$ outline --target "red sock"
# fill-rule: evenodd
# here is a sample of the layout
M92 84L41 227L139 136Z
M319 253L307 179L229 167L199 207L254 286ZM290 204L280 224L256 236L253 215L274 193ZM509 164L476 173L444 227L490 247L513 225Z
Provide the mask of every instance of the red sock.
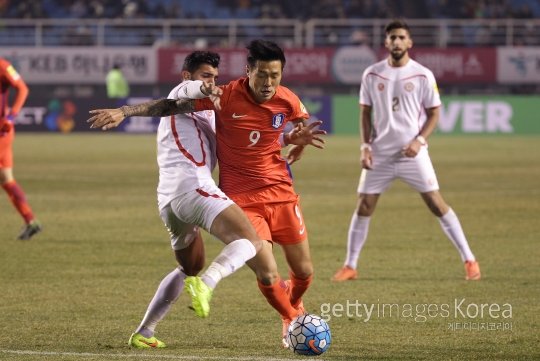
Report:
M303 295L309 287L313 279L313 275L310 275L308 278L304 279L297 278L292 272L289 272L289 276L291 281L291 290L290 301L293 306L297 306L301 299Z
M292 306L290 302L288 294L286 292L286 286L280 277L274 284L268 286L264 285L258 280L258 284L259 288L269 303L281 316L285 318L292 319L297 316L297 312Z
M31 222L34 218L31 208L27 202L25 194L21 187L14 180L6 183L2 184L2 188L5 190L14 206L24 219L27 224Z

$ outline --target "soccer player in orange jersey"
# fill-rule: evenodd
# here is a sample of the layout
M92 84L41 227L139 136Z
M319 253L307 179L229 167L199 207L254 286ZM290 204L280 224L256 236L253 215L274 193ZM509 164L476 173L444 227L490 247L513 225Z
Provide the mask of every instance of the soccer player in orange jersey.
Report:
M311 282L313 270L305 225L300 208L298 196L293 189L291 176L286 160L281 157L281 150L280 137L287 122L303 122L309 115L297 96L284 86L280 86L285 60L284 52L275 44L265 41L253 41L248 47L247 76L221 87L220 108L217 112L216 132L218 143L217 150L220 168L219 181L221 189L245 211L261 238L281 245L290 268L290 284L280 279L274 259L263 252L246 263L256 272L259 288L268 301L282 316L284 337L291 318L303 311L301 298ZM214 108L210 98L196 100L195 110ZM283 139L281 143L287 143L287 139Z
M288 164L299 159L306 145L322 148L323 139L318 136L325 131L315 129L313 124L306 126L303 121L310 117L299 99L293 92L280 84L286 60L282 49L273 42L257 40L249 43L246 72L247 76L215 89L209 89L210 97L191 101L175 100L160 100L116 109L94 110L94 116L89 120L93 127L114 128L127 116L160 116L184 112L215 110L216 116L217 152L220 172L219 179L221 189L245 211L261 238L281 245L288 263L290 280L285 281L280 278L271 247L265 247L247 263L256 273L259 287L266 299L281 315L283 324L282 333L283 345L287 347L286 334L288 325L292 319L303 312L302 296L311 284L313 270L306 229L299 203L299 198L292 186L292 179ZM295 122L297 131L284 134L283 129L288 122ZM281 155L281 147L293 143L285 160Z
M24 192L13 177L13 154L12 147L15 133L13 121L21 109L29 93L28 87L13 66L6 60L0 57L0 94L2 107L0 105L0 184L7 194L14 206L23 218L26 223L18 237L21 240L28 240L42 229L40 224L35 218L31 208L28 203ZM17 93L11 108L8 104L8 94L11 87L15 88Z

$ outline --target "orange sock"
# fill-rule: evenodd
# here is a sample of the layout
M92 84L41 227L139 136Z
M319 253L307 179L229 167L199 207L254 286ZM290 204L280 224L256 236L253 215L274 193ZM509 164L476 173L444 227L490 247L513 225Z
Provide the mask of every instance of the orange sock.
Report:
M292 319L297 316L297 311L293 308L291 304L288 296L286 292L286 286L281 278L277 278L279 279L273 284L268 286L264 285L258 280L257 280L259 288L269 304L284 318Z
M31 208L27 202L25 194L20 186L19 186L15 180L2 184L3 189L5 190L12 203L17 210L24 219L27 224L31 222L34 218Z
M313 279L313 275L310 275L308 278L304 279L297 278L292 272L289 272L289 276L291 281L291 290L290 301L292 305L296 307L299 303L303 295L309 287Z

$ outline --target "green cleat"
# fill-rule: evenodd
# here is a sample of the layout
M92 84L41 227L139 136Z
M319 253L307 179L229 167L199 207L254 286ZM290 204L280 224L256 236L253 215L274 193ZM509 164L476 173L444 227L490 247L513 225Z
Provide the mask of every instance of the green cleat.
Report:
M191 295L192 303L192 307L195 311L198 317L204 318L209 315L210 307L210 302L213 292L211 288L204 283L200 277L193 276L186 277L184 286L186 291Z
M42 227L39 221L35 220L30 223L25 225L21 231L17 239L20 240L28 240L33 236L38 233L42 231Z
M152 348L165 348L166 344L155 337L153 337L147 338L142 335L139 333L133 333L130 338L128 342L128 345L132 347L141 349Z

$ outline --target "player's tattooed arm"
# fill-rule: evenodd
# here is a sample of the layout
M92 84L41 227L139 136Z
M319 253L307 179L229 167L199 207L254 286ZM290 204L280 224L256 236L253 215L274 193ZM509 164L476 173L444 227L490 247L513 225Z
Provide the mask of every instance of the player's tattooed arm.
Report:
M124 117L135 116L145 116L160 117L183 113L195 112L195 104L194 100L188 99L159 99L136 105L127 106L127 105L121 107Z
M177 100L171 99L159 99L136 105L124 106L114 109L97 109L89 111L92 116L86 122L91 123L90 128L102 128L102 130L108 130L116 127L126 118L132 116L142 116L159 117L182 113L187 113L195 111L195 104L194 100L186 99L181 99Z
M91 117L86 121L91 124L90 128L102 128L103 131L117 127L125 118L132 116L141 116L160 117L183 113L195 112L195 100L191 99L159 99L136 105L127 105L114 109L96 109L90 111ZM209 97L213 104L216 110L221 110L220 97L223 93L221 89L212 83L205 83L203 82L200 89L202 94Z

